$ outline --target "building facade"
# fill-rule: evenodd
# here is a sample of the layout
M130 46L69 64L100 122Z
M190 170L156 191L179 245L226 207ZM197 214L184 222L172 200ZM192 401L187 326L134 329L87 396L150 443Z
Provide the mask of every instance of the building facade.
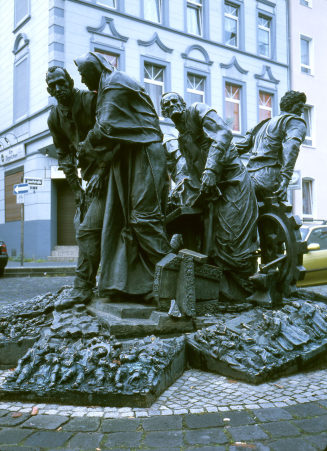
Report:
M0 103L2 114L0 121L0 238L6 241L11 256L19 253L21 209L13 192L13 186L26 181L30 183L30 192L24 195L25 257L48 257L55 245L74 245L73 217L74 213L73 199L62 173L58 170L55 150L47 126L47 117L53 101L46 91L45 74L49 65L64 66L74 79L76 87L83 89L73 59L89 50L103 53L114 65L141 81L152 98L160 118L164 133L175 134L172 123L161 117L159 100L163 92L176 91L183 95L187 102L203 101L213 106L232 128L236 140L261 119L277 114L279 101L289 86L288 14L286 0L31 0L16 0L0 3L0 11L3 22L0 34L2 44L0 54L6 63L0 90Z
M327 45L327 31L325 25L325 19L327 15L327 0L291 0L290 5L290 11L289 15L291 36L290 54L291 66L290 76L292 89L305 92L307 97L307 104L305 108L304 117L307 123L307 136L302 146L296 166L296 170L298 178L298 189L293 192L293 205L295 213L304 219L327 219L326 186L327 146L324 131L326 124L325 115L326 101L323 92L323 86L327 79L327 65L325 60L322 56Z

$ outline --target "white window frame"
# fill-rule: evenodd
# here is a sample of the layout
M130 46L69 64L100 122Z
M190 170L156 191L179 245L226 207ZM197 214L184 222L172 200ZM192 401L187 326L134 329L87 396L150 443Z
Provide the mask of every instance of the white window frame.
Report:
M306 135L303 145L310 147L313 147L314 140L313 136L314 138L314 109L312 105L305 105L304 108L306 110L309 112L308 114L310 121L310 123L311 127L309 127L309 129L311 132L311 135ZM305 119L304 114L302 115L303 119ZM307 126L307 130L308 132L308 127Z
M262 89L259 89L258 96L258 101L259 117L260 119L260 110L270 111L271 115L270 116L272 119L273 115L273 110L274 98L274 94L271 93ZM260 104L260 93L263 93L269 95L271 98L271 107L265 106Z
M145 16L145 2L149 1L147 0L143 0L143 15L145 20L155 23L162 23L163 19L163 0L155 0L157 4L157 8L159 8L159 20L154 20Z
M102 0L95 0L96 4L112 9L117 9L117 0L113 0L113 2L114 6L110 6L107 4Z
M165 83L166 71L166 67L159 64L156 64L152 62L148 61L145 60L143 70L145 74L147 64L161 69L162 71L163 76L163 80L157 80L154 78L147 78L143 75L143 80L144 84L150 84L163 87L162 88L162 95L165 91ZM163 119L163 116L158 114L160 113L158 112L157 112L159 119ZM160 101L159 104L160 106Z
M301 73L303 73L307 75L313 75L313 41L311 37L304 35L300 34L300 53ZM301 40L302 41L303 40L308 42L309 63L309 65L302 63Z
M225 102L228 102L239 105L239 130L234 130L231 125L230 127L231 129L234 134L241 134L242 132L242 86L232 82L226 81L225 80L224 91L224 98ZM226 87L227 83L229 85L238 87L239 91L239 99L235 99L231 97L227 97L226 94Z
M198 25L200 33L198 34L194 34L190 32L189 27L187 11L186 11L187 31L189 33L196 36L203 36L203 0L186 0L186 9L188 10L189 8L194 9L196 10L197 14Z
M307 177L303 177L302 180L302 214L304 218L310 218L314 217L315 213L315 201L314 197L315 189L315 185L314 187L315 182L313 178ZM311 186L311 213L304 213L303 191L303 184L306 182L310 182Z
M225 1L224 4L224 19L228 18L234 20L237 24L236 45L228 44L227 42L223 42L226 43L224 44L233 48L239 48L240 44L240 23L239 19L240 13L240 6L228 1ZM225 12L225 8L226 4L228 4L236 8L238 12L238 15L236 16L233 15ZM224 21L224 35L225 33L225 19Z
M265 55L261 53L260 54L259 36L259 32L258 35L258 54L262 57L267 58L271 58L272 50L272 18L262 13L258 13L258 31L261 30L268 33L268 55ZM264 26L259 23L260 17L269 21L269 27Z
M206 101L206 83L207 81L205 76L200 75L196 73L191 72L187 72L186 77L186 81L187 85L186 88L186 92L189 93L193 94L200 95L203 97L202 103L205 103ZM188 84L189 76L197 77L204 81L204 91L200 90L189 88L189 82Z

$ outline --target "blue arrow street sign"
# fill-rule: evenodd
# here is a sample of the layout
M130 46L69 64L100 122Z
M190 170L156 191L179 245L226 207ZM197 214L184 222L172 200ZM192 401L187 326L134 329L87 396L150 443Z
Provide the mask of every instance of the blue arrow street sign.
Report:
M20 194L29 193L29 184L27 183L20 183L22 184L18 184L14 185L13 190L13 192L15 195Z

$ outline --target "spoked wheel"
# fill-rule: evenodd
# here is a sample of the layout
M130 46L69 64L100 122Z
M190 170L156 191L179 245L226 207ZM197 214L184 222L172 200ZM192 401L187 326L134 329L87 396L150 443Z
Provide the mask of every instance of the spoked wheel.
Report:
M291 214L292 206L283 202L278 202L276 198L268 198L263 202L259 204L259 212L258 227L260 239L261 257L260 273L267 274L270 270L274 270L277 274L277 288L284 296L288 296L295 288L296 282L303 279L305 272L303 265L303 255L306 251L306 243L302 241L299 229L301 225L301 219Z

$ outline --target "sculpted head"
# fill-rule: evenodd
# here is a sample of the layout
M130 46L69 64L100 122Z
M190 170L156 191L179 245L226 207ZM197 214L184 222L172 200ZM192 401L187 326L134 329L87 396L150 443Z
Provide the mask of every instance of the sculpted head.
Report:
M74 83L67 70L59 66L50 66L46 75L47 89L50 95L56 98L59 104L65 105L69 105L72 95Z
M81 76L81 80L90 90L94 91L98 90L98 88L102 72L105 70L112 73L115 69L106 59L102 54L95 52L89 52L79 57L74 61L76 65Z
M161 101L161 107L163 116L172 119L173 121L177 119L185 112L186 108L186 104L182 96L175 92L169 92L162 95Z
M281 99L280 104L280 109L285 112L295 114L300 116L303 112L303 108L306 102L306 97L305 93L291 90L292 91L287 91Z

